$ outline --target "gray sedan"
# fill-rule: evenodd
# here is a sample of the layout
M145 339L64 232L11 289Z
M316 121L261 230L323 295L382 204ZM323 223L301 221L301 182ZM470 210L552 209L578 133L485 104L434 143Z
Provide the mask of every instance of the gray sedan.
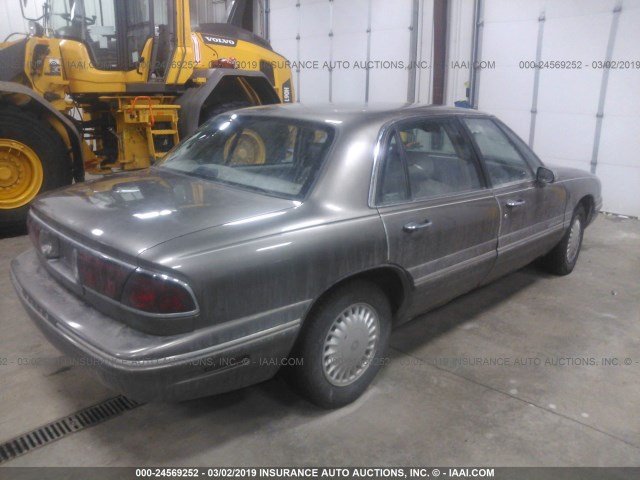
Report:
M53 344L83 365L90 365L109 386L142 401L187 399L219 393L267 380L281 370L308 399L327 408L342 406L360 397L384 363L391 327L537 260L551 272L564 276L574 270L585 230L602 206L599 179L581 170L548 167L507 127L494 117L470 110L412 106L393 108L346 108L291 105L242 110L215 117L153 168L77 185L45 195L34 203L28 222L34 249L13 260L12 278L20 299L36 324Z

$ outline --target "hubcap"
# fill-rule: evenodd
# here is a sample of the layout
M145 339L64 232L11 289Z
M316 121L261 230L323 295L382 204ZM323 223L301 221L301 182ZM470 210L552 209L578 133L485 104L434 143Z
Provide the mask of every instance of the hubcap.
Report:
M580 246L581 234L581 222L580 218L575 218L570 231L567 248L567 262L572 263L575 259L577 257Z
M327 334L323 348L323 368L325 376L330 383L335 386L347 386L358 380L369 367L376 352L380 328L378 315L374 308L367 304L361 303L350 306L337 316Z
M44 173L41 163L36 153L26 145L14 140L0 139L0 209L14 209L26 205L35 198L42 186Z

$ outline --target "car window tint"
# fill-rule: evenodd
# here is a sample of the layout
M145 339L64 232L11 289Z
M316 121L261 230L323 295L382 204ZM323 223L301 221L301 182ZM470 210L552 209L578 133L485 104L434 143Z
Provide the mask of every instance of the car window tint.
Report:
M240 115L227 116L223 115L208 123L179 146L160 163L160 167L175 170L212 181L283 197L298 199L304 196L313 182L325 158L334 136L333 129L320 124L269 117L255 117Z
M493 186L498 186L516 182L528 181L534 178L531 169L523 157L509 140L502 130L490 119L476 118L463 119L481 152Z
M400 149L395 134L388 145L384 158L381 185L379 199L379 203L384 204L389 204L407 200L408 196L407 189L406 175Z
M406 155L412 198L417 199L424 199L445 194L453 194L483 188L479 170L471 149L449 120L432 119L434 120L421 120L403 125L400 129L400 137L404 145Z

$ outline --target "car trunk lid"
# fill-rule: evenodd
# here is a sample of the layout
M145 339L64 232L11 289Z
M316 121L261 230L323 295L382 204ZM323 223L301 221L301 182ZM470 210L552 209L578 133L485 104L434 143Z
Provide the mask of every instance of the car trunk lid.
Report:
M146 171L110 176L103 179L80 184L42 196L33 205L33 212L47 223L75 240L97 248L105 253L120 253L133 258L148 249L173 239L199 231L263 215L267 215L294 207L293 202L231 187L181 174L154 169Z

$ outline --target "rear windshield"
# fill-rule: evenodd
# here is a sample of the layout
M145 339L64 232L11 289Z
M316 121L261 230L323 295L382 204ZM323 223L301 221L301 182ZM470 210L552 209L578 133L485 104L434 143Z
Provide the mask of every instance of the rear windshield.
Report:
M176 171L227 185L260 192L275 196L299 200L305 197L323 163L334 136L334 130L323 124L295 120L234 114L219 116L207 123L160 162L160 168Z

